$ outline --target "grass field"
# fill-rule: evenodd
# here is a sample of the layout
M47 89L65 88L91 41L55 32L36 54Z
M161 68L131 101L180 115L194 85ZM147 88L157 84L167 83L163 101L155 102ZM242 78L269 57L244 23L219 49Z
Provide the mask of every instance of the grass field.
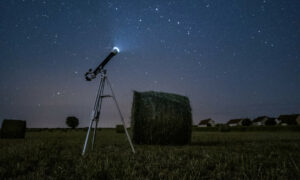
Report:
M300 179L300 132L229 132L225 133L219 132L193 132L191 144L186 146L156 146L142 145L136 146L137 154L133 155L126 140L125 134L117 134L114 130L102 130L98 132L95 151L87 153L85 157L80 156L85 135L85 131L58 131L50 132L46 131L36 132L28 132L25 139L19 139L15 140L7 139L0 139L0 179L12 178L15 179Z

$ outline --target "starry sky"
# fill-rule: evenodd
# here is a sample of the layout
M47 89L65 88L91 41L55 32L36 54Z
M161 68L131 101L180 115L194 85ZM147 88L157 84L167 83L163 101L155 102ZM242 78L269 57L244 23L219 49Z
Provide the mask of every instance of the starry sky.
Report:
M300 113L300 0L283 1L279 0L180 0L169 1L161 0L74 0L70 1L46 0L0 0L0 122L5 118L27 120L27 127L66 127L65 118L70 115L78 116L81 127L88 126L99 82L99 78L89 82L85 81L84 74L89 68L95 68L109 53L114 45L122 51L110 61L106 68L126 121L129 125L133 91L164 91L188 96L191 103L194 123L198 123L201 119L211 118L221 123L233 118L254 118L261 115L276 116L281 114ZM103 113L100 119L100 127L112 127L120 123L117 111L111 99L104 99L103 104Z

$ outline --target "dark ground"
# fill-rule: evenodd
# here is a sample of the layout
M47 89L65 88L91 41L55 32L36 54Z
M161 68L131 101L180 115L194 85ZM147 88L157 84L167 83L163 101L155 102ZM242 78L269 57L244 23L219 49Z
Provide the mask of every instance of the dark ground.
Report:
M92 152L89 151L85 157L81 156L82 147L86 131L62 131L56 130L51 132L47 131L35 132L28 132L25 139L0 139L0 179L12 178L15 179L299 179L300 177L300 132L193 132L192 141L191 145L181 146L160 146L140 145L136 146L137 154L133 155L126 140L125 134L118 134L112 128L99 131L96 144L96 149Z

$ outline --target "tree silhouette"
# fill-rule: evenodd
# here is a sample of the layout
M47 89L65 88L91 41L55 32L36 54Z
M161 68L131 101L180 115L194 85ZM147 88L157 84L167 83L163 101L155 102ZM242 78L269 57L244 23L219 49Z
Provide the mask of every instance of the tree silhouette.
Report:
M73 129L74 129L79 125L79 121L77 117L73 116L68 116L66 119L66 124Z

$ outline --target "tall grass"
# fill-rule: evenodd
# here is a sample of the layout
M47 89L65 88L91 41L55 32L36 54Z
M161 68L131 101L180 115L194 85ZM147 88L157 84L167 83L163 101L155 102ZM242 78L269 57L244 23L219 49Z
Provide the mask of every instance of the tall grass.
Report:
M107 130L105 129L97 133L96 145L93 152L88 151L86 156L82 157L81 152L85 135L85 131L53 131L29 132L24 139L0 139L0 179L104 179L300 179L300 174L299 168L300 160L300 133L296 132L230 132L226 133L218 132L193 132L191 145L184 146L135 145L138 154L132 154L128 143L124 134L116 133L114 129Z

